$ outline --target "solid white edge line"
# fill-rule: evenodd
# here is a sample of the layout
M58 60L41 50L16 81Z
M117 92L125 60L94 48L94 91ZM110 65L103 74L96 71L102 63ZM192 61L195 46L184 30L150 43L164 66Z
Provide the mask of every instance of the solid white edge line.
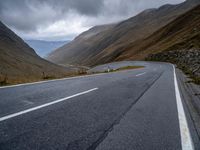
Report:
M80 76L71 77L58 79L44 81L40 81L36 82L27 83L12 85L4 86L0 87L0 89L10 88L22 86L31 85L43 83L53 82L58 81L68 80L73 79L83 78L87 77L98 76L103 75L108 73L98 73L100 74L95 74Z
M93 74L87 75L77 76L64 78L51 80L43 81L34 82L26 83L19 84L13 85L4 86L0 86L0 89L3 89L10 88L23 86L30 85L38 84L51 82L60 81L74 79L84 78L88 77L99 76L106 74L109 74L107 73L96 73L98 74Z
M138 74L137 73L136 77L141 76L147 73L145 71L144 73Z
M183 106L182 100L181 98L179 89L177 80L175 67L173 64L174 74L174 79L175 91L177 106L178 111L178 115L180 130L181 140L182 150L194 150L193 143L191 137L190 131L189 130L187 121L185 113Z
M25 110L15 113L5 116L0 118L0 122L16 117L30 112L46 107L54 104L59 103L66 100L82 95L86 94L93 91L98 90L98 88L94 88L83 92L78 93L71 96L66 97L61 99L56 100L42 105L38 106Z

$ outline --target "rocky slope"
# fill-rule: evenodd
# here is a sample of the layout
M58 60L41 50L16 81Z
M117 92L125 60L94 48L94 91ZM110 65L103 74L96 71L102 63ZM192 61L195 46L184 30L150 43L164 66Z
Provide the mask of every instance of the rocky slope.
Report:
M200 2L199 0L187 0L186 2L176 5L165 5L157 9L153 9L147 10L141 13L136 16L122 22L112 25L100 27L96 27L82 34L70 43L58 49L49 55L48 60L61 64L76 64L83 65L92 66L118 60L144 59L145 55L141 52L140 46L144 44L141 39L147 38L148 37L159 29L165 26L169 23L195 6ZM80 38L84 35L91 35L85 38ZM98 29L97 33L95 31ZM136 57L131 57L134 55ZM95 32L95 34L92 33Z
M67 69L63 67L58 66L43 59L38 56L33 49L29 47L26 43L13 32L8 28L1 22L0 23L0 85L14 83L20 83L24 82L35 81L50 78L54 78L63 77L69 74L72 70L73 69Z
M162 61L166 61L171 62L176 64L188 74L195 79L195 82L200 83L200 5L178 18L170 24L158 31L148 38L144 40L144 43L146 43L145 47L149 47L144 50L146 56L148 54L147 60ZM156 43L151 42L156 40Z
M200 84L200 48L198 49L192 48L194 49L188 49L176 50L166 51L154 54L149 55L147 58L147 60L154 61L158 61L169 62L179 65L177 66L181 69L188 75L198 84Z

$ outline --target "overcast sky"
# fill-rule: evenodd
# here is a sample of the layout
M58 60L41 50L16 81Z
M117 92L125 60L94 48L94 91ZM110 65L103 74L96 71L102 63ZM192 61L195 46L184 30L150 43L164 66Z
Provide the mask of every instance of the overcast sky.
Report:
M72 39L79 34L93 26L97 25L110 23L119 21L135 15L145 9L151 8L155 8L167 3L173 4L182 2L185 0L0 0L0 20L8 26L24 39L31 39L54 40L68 40Z

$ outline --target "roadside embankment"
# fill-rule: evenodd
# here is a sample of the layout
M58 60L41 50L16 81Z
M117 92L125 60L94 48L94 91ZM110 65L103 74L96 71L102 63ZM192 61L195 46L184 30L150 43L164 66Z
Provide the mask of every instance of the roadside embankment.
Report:
M194 49L185 50L187 49L179 50L166 51L154 54L149 55L146 59L146 60L151 61L157 61L168 62L176 64L178 67L179 68L184 71L185 74L190 76L195 83L200 84L200 49L198 49L192 48Z

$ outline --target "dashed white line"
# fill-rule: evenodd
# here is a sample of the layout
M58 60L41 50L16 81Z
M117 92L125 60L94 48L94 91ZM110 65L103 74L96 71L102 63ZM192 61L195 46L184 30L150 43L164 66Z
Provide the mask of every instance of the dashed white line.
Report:
M177 106L178 112L179 124L180 128L181 140L182 150L194 150L193 143L191 137L190 131L189 130L187 121L184 110L183 105L181 98L179 89L176 75L175 68L173 65L174 73L174 80L175 90Z
M25 110L15 113L5 116L0 118L0 122L3 121L19 116L33 111L49 106L54 104L59 103L63 101L65 101L72 98L82 95L89 93L93 91L98 90L98 88L94 88L83 92L78 93L71 96L66 97L61 99L56 100L42 105L38 106Z
M137 73L136 77L141 76L147 73L145 71L144 73L138 74Z

